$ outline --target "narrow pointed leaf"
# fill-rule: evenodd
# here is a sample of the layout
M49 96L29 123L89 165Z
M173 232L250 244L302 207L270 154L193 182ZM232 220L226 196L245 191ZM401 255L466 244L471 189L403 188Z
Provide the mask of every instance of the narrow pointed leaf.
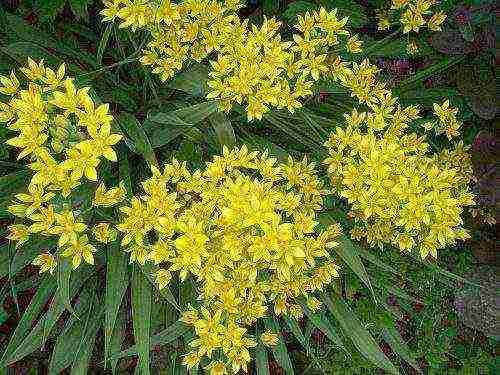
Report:
M314 313L308 309L305 304L301 304L304 312L312 323L317 328L321 331L333 342L340 348L346 351L341 337L339 334L328 320L324 314L318 313Z
M119 115L118 122L122 130L125 132L128 138L132 144L130 145L134 152L141 154L150 164L154 165L158 164L152 147L149 139L144 130L142 126L136 118L132 115L124 112Z
M209 120L216 134L218 143L221 147L226 145L228 148L232 148L236 142L234 130L226 114L222 112L216 112L209 116Z
M0 367L11 361L11 354L18 348L42 310L51 294L56 290L56 283L55 279L49 275L44 277L28 307L23 314L9 342L6 347L0 362Z
M8 364L14 363L23 358L42 346L45 342L45 332L50 332L65 309L65 301L61 293L56 291L49 308L47 312L38 322L28 335L15 349L11 355L5 362ZM75 277L72 278L70 284L70 298L72 298L81 287L86 280L95 272L95 268L88 267L84 268L80 271L81 266L76 273Z
M150 321L151 313L152 291L152 287L150 283L145 277L139 267L135 265L132 277L132 285L131 290L133 330L139 358L138 366L141 375L148 375L150 372Z
M342 259L363 282L367 286L371 292L375 301L376 297L372 287L370 279L362 261L357 251L357 247L346 235L342 235L341 237L339 246L333 248Z
M85 333L83 337L71 369L71 375L85 375L89 373L88 369L89 367L90 359L94 346L95 340L97 336L97 333L101 325L105 307L103 306L98 306L96 302L93 311L95 315L89 322Z
M274 356L276 360L280 366L284 371L286 375L293 375L294 373L293 367L289 356L288 351L281 333L281 328L274 314L265 318L264 321L266 328L270 330L274 333L277 333L279 337L279 340L277 345L271 348Z
M75 310L79 316L81 316L85 319L77 319L76 316L71 316L67 322L65 328L58 337L51 356L48 373L56 375L61 373L65 368L71 365L75 358L75 347L77 349L85 332L86 326L90 320L93 307L90 293L86 292L80 295L78 304L75 306Z
M167 144L179 136L183 134L202 121L217 111L217 102L213 101L209 101L168 112L161 112L150 115L144 125L144 129L148 135L153 147L159 147Z
M105 309L105 326L104 330L105 340L105 350L104 357L106 361L110 353L110 344L113 334L117 317L124 295L129 283L129 278L127 262L127 258L122 252L118 243L112 243L108 248L106 282Z
M385 341L391 346L392 350L396 353L416 370L420 374L424 374L420 368L416 362L414 357L410 350L399 333L395 328L395 327L387 324L383 327L382 332Z
M159 345L164 345L168 344L182 336L190 330L189 326L188 326L181 322L176 322L164 330L156 334L151 337L150 342L151 347ZM129 356L137 355L139 348L137 344L127 349L122 351L115 356L110 356L110 360L118 359Z
M323 297L323 301L332 314L335 316L344 332L344 334L350 338L355 346L365 358L369 360L376 365L392 374L399 374L399 372L380 349L377 343L372 336L346 304L339 298L332 299L324 293Z

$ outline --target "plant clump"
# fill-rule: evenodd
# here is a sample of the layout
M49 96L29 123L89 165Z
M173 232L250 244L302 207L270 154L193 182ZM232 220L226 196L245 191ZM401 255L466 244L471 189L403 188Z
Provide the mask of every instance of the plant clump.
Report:
M302 314L301 302L306 303L311 310L318 310L320 303L313 293L320 291L338 275L337 266L328 250L337 245L335 241L340 233L340 227L336 224L318 232L315 214L321 207L326 190L315 174L314 165L305 159L299 162L290 158L282 164L265 153L251 152L243 148L231 150L224 148L223 156L216 156L203 170L189 171L184 163L174 161L162 170L152 166L152 177L142 183L145 194L131 199L130 206L121 207L123 217L117 228L123 235L122 244L130 255L130 261L142 263L152 260L157 266L154 279L161 289L168 285L173 273L178 273L181 280L193 277L198 287L199 308L192 307L181 319L194 327L196 338L189 344L193 349L183 360L190 367L196 366L204 356L221 358L235 372L245 368L250 360L249 350L257 344L247 331L259 319L271 314L268 307L272 306L276 315L287 314L297 318ZM262 338L266 345L275 345L277 338L268 331ZM210 366L221 365L213 362Z
M20 69L28 82L23 88L14 71L8 76L0 76L0 93L7 97L6 101L0 103L0 121L18 135L5 142L19 149L18 159L29 159L29 167L33 172L25 193L16 194L14 202L8 208L9 212L19 218L21 223L9 225L9 239L16 241L18 246L26 242L32 235L36 234L47 237L57 236L57 241L61 256L71 259L73 268L78 267L82 260L93 265L95 248L89 241L84 215L76 209L78 198L75 190L87 181L96 181L98 167L102 160L117 161L117 156L112 147L123 137L111 131L112 118L107 104L96 104L89 94L90 87L76 88L73 79L65 76L65 67L63 63L56 71L44 66L43 60L37 63L29 58L28 65ZM33 262L41 267L40 272L53 271L57 265L56 256L48 252L39 254Z

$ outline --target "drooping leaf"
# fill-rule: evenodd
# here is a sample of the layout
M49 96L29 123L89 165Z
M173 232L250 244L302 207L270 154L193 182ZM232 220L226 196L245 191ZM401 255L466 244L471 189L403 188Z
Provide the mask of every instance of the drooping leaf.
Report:
M116 321L122 300L129 283L129 276L127 264L127 259L117 242L108 246L107 257L106 285L105 304L105 326L104 330L105 344L104 358L106 363L110 353L110 345L115 329Z
M343 260L351 269L363 282L367 286L371 292L375 301L377 299L373 290L369 276L359 255L357 250L357 246L345 235L341 235L340 242L339 246L334 247L333 249Z
M138 368L141 375L148 375L150 372L150 323L152 296L152 287L150 283L143 274L139 267L135 264L132 276L131 291L132 295L131 299L132 303L132 316L134 336L137 348L137 353L139 357Z
M278 344L272 347L272 351L275 358L277 362L284 371L286 375L293 375L294 373L293 367L289 356L288 351L281 333L281 328L276 318L274 315L264 318L264 322L267 329L272 331L274 333L278 334L279 337Z
M224 112L217 112L212 114L208 118L216 134L218 143L221 147L224 146L231 148L235 145L236 141L234 130L229 119Z
M407 345L395 327L387 323L382 329L382 333L385 341L391 346L392 350L396 353L416 370L420 374L424 374L416 362L414 357Z
M79 297L79 300L75 307L76 314L84 319L79 319L74 315L70 317L67 321L64 329L58 337L52 353L48 372L55 375L60 374L62 370L71 365L75 358L75 348L78 348L85 331L86 326L92 317L93 305L92 306L93 301L89 292L85 290Z
M309 310L305 304L306 303L302 303L301 305L304 312L309 319L313 324L315 326L327 336L330 340L336 344L336 346L346 351L341 337L339 334L329 321L325 315L319 312L315 313Z
M169 286L166 287L160 290L158 290L161 296L172 306L178 311L181 311L180 307L172 293ZM146 263L143 267L141 264L140 268L145 278L148 279L151 284L156 286L152 272L152 268L151 264Z
M119 125L126 134L131 142L132 151L136 152L142 155L150 164L154 165L158 164L151 144L149 139L141 124L139 122L134 116L128 113L122 112L119 117L118 120Z
M217 103L214 101L208 101L176 110L171 112L161 112L150 115L144 125L144 129L148 135L153 147L159 147L167 144L193 127L217 111Z
M55 290L57 285L55 278L49 275L44 277L38 287L36 292L29 305L22 315L13 334L4 351L0 363L1 368L11 361L12 354L20 345L33 325L50 296Z
M98 48L97 50L96 61L98 65L101 65L102 60L104 52L106 49L109 39L113 27L113 23L108 23L106 26L105 30L99 42Z
M113 375L116 374L118 362L119 358L116 358L121 351L122 345L124 339L125 327L125 320L123 311L119 313L115 321L115 324L113 332L108 348L109 348L108 353L108 357L113 358L109 361L111 364L111 370Z
M270 375L269 368L268 356L267 351L264 345L259 340L258 344L255 350L255 359L256 369L257 375ZM257 337L260 337L260 334L262 334L262 329L259 327L257 327Z
M384 354L372 336L358 319L353 311L339 298L332 299L327 295L323 293L323 301L331 313L332 313L339 323L345 335L351 339L354 345L364 357L376 365L392 374L399 374L399 372Z
M190 327L179 321L180 322L176 322L164 330L156 334L151 337L150 342L151 347L159 345L165 345L170 343L184 335L184 334L190 330ZM137 344L127 349L122 351L116 355L110 357L109 359L112 360L130 356L137 355L139 348Z
M206 87L206 81L208 80L208 76L209 70L207 66L199 63L195 63L185 70L175 75L175 76L168 84L168 88L179 90L195 96L201 97L205 95Z
M457 64L463 61L466 57L467 56L463 55L458 56L448 57L414 74L410 77L403 81L398 84L398 87L404 87L419 81L421 81L439 72L449 68L452 66Z
M98 300L94 305L93 314L94 314L93 318L89 320L77 351L71 370L71 375L85 375L89 373L88 371L90 360L98 330L101 326L102 321L102 317L104 313L105 307L98 305Z
M46 336L45 332L50 332L65 309L65 301L59 289L55 294L50 305L49 309L45 315L39 320L35 326L19 345L15 347L11 355L5 358L4 362L8 365L18 361L30 354L42 346L45 342ZM87 267L80 267L71 280L69 297L72 298L88 278L90 276L95 273L95 268Z

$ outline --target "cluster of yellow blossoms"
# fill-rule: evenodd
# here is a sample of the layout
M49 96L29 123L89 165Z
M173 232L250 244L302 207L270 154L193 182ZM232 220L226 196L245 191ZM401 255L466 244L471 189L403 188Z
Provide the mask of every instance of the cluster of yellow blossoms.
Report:
M274 19L265 19L260 27L248 25L248 20L241 21L236 12L241 5L239 0L195 0L173 3L169 0L157 2L141 0L105 0L106 8L101 12L107 20L121 19L120 27L145 28L150 32L152 39L141 61L144 65L152 65L154 72L160 74L162 80L168 80L190 59L200 61L213 51L218 52L216 60L211 62L208 98L218 99L219 109L229 111L235 103L245 103L248 120L259 119L272 108L286 108L292 112L303 105L299 100L312 94L311 88L324 72L328 71L327 53L340 51L341 40L348 52L355 53L360 52L361 42L344 28L348 18L338 19L336 10L327 12L324 8L298 17L298 24L294 26L300 33L293 35L292 41L282 41L279 33L280 23Z
M37 63L29 58L28 66L20 69L28 81L24 89L13 71L8 76L0 76L0 92L7 100L0 102L0 122L5 123L8 129L18 133L16 137L10 139L5 143L20 149L18 159L28 158L30 162L29 167L34 173L28 185L27 192L14 195L16 200L8 209L11 213L20 219L22 223L9 226L9 239L17 241L18 245L27 241L30 235L37 234L44 236L58 236L58 244L62 256L70 258L75 269L82 261L92 264L95 248L90 244L86 233L87 227L77 210L72 209L76 203L72 199L71 192L85 180L97 181L97 168L102 158L116 162L117 156L111 147L121 139L121 135L111 133L112 116L108 114L108 104L96 105L90 96L88 87L80 88L75 87L73 79L65 77L65 64L61 65L56 71L44 66L43 60ZM34 260L34 264L41 266L41 271L53 271L56 266L56 258L48 253L42 253Z
M441 11L436 11L431 8L438 3L436 0L392 0L390 11L382 11L378 16L379 20L378 23L378 30L388 30L391 25L391 20L397 19L402 26L405 34L412 32L418 33L420 29L425 27L432 31L441 31L441 26L444 22L446 18L446 14ZM409 41L406 50L410 56L418 52L419 47L415 41Z
M339 65L333 75L370 109L365 113L354 109L350 115L346 115L346 128L338 127L326 144L330 156L325 160L333 184L340 196L347 198L352 207L350 215L354 218L355 226L350 235L355 239L365 238L370 245L392 244L406 251L417 249L423 257L430 255L437 256L437 250L453 243L458 239L465 239L469 235L462 227L461 214L465 206L473 204L473 195L468 191L471 177L471 163L461 143L453 150L446 150L436 155L429 155L429 147L424 138L408 131L409 125L419 117L418 107L401 108L388 90L376 80L377 69L365 61L360 64L353 64L352 68ZM435 105L436 114L447 129L446 133L451 137L456 123L455 111L446 103L441 106Z
M434 11L430 8L437 4L437 0L392 0L391 11L400 15L399 22L402 24L404 33L414 32L418 33L422 27L426 27L432 31L441 31L441 26L446 18L446 14L441 11ZM380 15L378 28L381 30L387 30L390 26L389 15Z
M181 280L191 276L197 281L200 309L191 308L181 319L194 327L197 338L189 344L194 350L186 356L184 362L190 367L197 365L204 356L224 358L223 362L215 361L209 366L228 367L235 373L245 368L250 360L249 349L257 344L247 333L247 328L268 314L268 304L272 304L277 315L286 314L299 318L302 309L299 303L303 298L311 310L316 310L321 303L312 295L338 276L337 267L327 250L337 245L334 241L340 234L340 226L332 225L318 234L315 212L321 208L325 190L315 174L314 165L305 159L299 162L289 158L286 163L279 163L265 153L249 152L244 146L240 149L229 150L224 148L222 156L217 156L201 171L190 172L185 165L174 160L161 171L152 166L152 177L143 182L144 195L132 198L130 206L122 207L123 218L116 228L123 234L122 245L130 255L130 261L144 263L149 260L157 265L155 279L160 288L167 286L174 272L178 272ZM268 331L261 339L266 343L275 343L276 337Z

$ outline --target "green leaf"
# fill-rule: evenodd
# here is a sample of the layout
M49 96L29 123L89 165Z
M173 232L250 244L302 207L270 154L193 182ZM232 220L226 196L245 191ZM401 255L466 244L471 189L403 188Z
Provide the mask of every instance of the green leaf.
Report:
M316 5L308 1L298 0L300 1L295 1L288 5L287 9L283 12L282 17L290 23L295 23L298 15L305 13L307 11L312 11L317 9Z
M104 359L106 363L110 353L110 344L115 330L116 320L122 301L124 295L129 283L129 276L127 262L127 258L121 249L118 243L114 243L108 246L107 257L106 287L105 304L105 324L104 329L105 343Z
M309 319L313 324L316 327L321 331L333 342L340 348L346 351L341 337L332 325L324 314L320 313L314 313L308 309L305 303L301 303L302 308L305 313Z
M15 250L17 251L14 254L10 263L10 271L11 275L16 275L20 271L40 253L42 249L49 249L56 245L56 240L44 237L34 236ZM0 270L0 277L7 275L9 271L8 245L5 245L6 263ZM1 250L4 247L0 247Z
M93 308L91 296L86 289L79 297L79 301L74 308L78 315L84 317L84 319L78 319L73 315L66 323L64 330L58 335L56 343L53 349L48 372L55 375L59 374L75 360L75 348L78 348L85 330L86 326L91 319L95 319L92 315Z
M263 9L266 15L275 15L279 12L280 8L280 5L281 1L279 0L263 0Z
M106 26L105 30L99 42L98 48L97 51L97 55L96 59L97 65L101 65L103 55L108 43L111 32L113 27L113 23L108 23Z
M175 75L175 76L168 84L169 88L185 92L194 96L202 97L205 96L206 88L206 83L208 79L209 68L205 65L199 63L195 63L185 70Z
M284 315L283 318L289 328L295 337L306 351L310 352L310 346L308 340L302 332L297 320L293 318L288 315Z
M88 368L96 337L97 337L97 333L101 325L101 321L104 310L104 306L98 307L98 301L95 302L93 311L94 315L89 321L76 354L75 360L71 369L71 375L85 375L89 373Z
M278 334L279 338L278 344L272 347L272 351L275 358L278 363L287 375L293 375L294 373L293 367L289 356L288 351L281 333L281 328L276 318L274 315L264 318L264 322L267 329L272 331L274 333Z
M150 323L152 296L152 287L150 283L145 277L139 267L135 264L132 276L131 298L133 329L139 360L137 367L140 371L140 375L148 375L150 372Z
M154 152L149 139L139 121L132 115L128 113L121 113L118 119L118 123L122 129L127 135L132 144L127 143L131 149L135 152L140 154L144 157L146 161L153 165L158 165Z
M429 67L417 72L410 77L398 84L398 88L404 87L419 81L421 81L439 72L449 68L452 66L457 64L463 61L467 57L464 55L459 55L461 56L446 57L442 60L437 63L432 65Z
M92 0L71 0L69 1L72 12L76 15L77 18L82 19L88 19L88 6L94 1Z
M55 278L49 275L44 277L37 290L28 307L23 314L11 338L6 347L0 362L0 367L4 366L11 361L12 355L17 348L18 348L38 317L49 297L53 293L56 288L56 283Z
M12 199L14 194L18 193L23 190L25 190L28 183L30 179L30 172L27 170L23 170L21 171L17 171L0 177L0 210L5 210L10 203Z
M357 250L360 255L360 256L384 270L395 274L397 275L401 275L401 272L390 266L381 261L374 255L368 250L365 249L359 246L358 245Z
M328 309L335 317L338 321L345 335L351 339L354 345L361 353L364 357L376 365L392 374L399 374L399 372L380 349L378 345L372 336L364 326L361 323L358 319L355 314L341 299L337 297L333 300L325 294L323 296L323 300Z
M357 247L346 235L342 235L341 237L339 246L333 248L335 252L336 252L351 269L363 282L370 290L375 301L377 300L374 292L372 287L370 279L362 261L357 251Z
M396 353L416 370L419 374L423 374L420 368L416 362L414 357L410 350L397 330L391 325L387 324L382 328L382 333L385 341L391 346L392 350Z
M61 315L64 311L65 307L65 301L62 297L60 290L57 290L53 298L48 311L37 323L28 335L15 349L9 357L5 359L5 363L8 365L18 361L42 346L45 342L45 332L50 332ZM72 298L88 278L91 275L95 272L95 268L88 267L78 272L75 271L76 275L71 279L70 294L70 298Z
M354 28L358 28L364 25L368 22L367 9L360 5L356 2L352 0L333 0L331 6L331 7L339 9L339 17L349 17L348 25Z
M160 290L158 288L158 291L163 298L172 306L178 311L182 311L171 291L169 287L168 286ZM151 264L145 264L143 267L141 264L140 268L143 273L144 277L148 279L151 284L156 286L157 285L154 281L154 278L152 272L152 268Z
M152 336L150 342L151 347L159 345L165 345L170 343L179 338L189 331L190 331L190 327L179 321L173 324L167 328ZM125 357L130 356L137 355L139 350L139 346L137 344L132 346L127 349L122 351L116 355L109 358L110 360L114 360Z
M124 339L125 328L125 320L123 311L118 314L115 324L112 336L108 347L109 349L108 356L112 358L116 357L121 351L122 344ZM116 370L118 363L118 359L116 358L110 360L111 364L111 370L113 375L116 374Z
M256 369L257 375L270 375L269 368L268 360L268 356L266 348L259 339L258 344L255 350L255 355ZM257 327L257 335L259 338L262 331L262 330Z
M221 146L219 147L226 146L231 149L236 143L235 133L231 123L225 113L221 112L212 113L208 118L216 134L218 143Z
M64 302L64 305L67 310L72 313L76 319L79 319L71 305L70 296L70 281L72 273L72 264L68 258L64 258L58 263L57 268L57 278L58 288L56 292L56 295L60 294L61 298ZM44 332L44 335L49 333L48 332ZM44 336L44 342L46 337Z
M204 120L209 116L217 111L217 103L214 101L209 101L165 113L161 112L150 115L144 125L144 129L151 140L153 148L159 147L167 144L200 122Z

